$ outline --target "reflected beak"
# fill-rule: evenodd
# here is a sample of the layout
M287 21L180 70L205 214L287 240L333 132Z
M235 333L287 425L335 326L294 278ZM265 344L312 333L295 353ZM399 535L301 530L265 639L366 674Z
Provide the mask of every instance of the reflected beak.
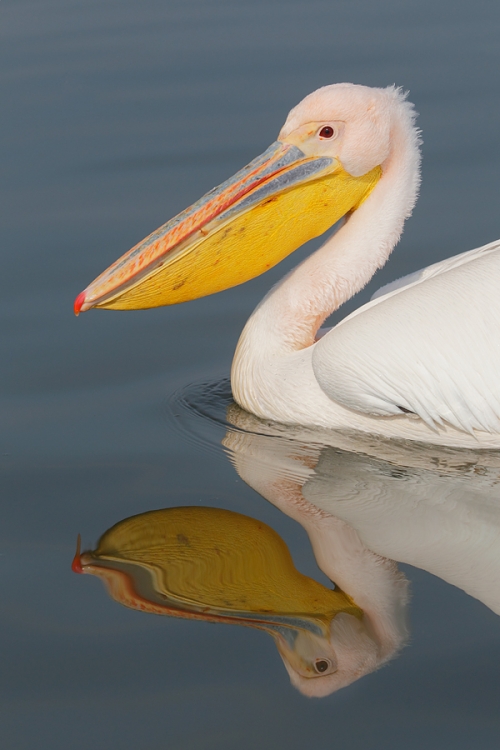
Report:
M321 643L327 638L329 632L326 622L321 617L281 615L277 613L254 611L241 611L213 606L193 600L167 594L157 580L154 568L147 565L141 565L122 558L113 558L101 557L92 552L80 552L80 536L78 536L76 553L72 563L72 570L76 573L90 574L101 579L112 598L127 607L154 614L171 616L186 619L241 625L262 630L269 633L273 637L284 660L291 664L302 674L308 676L312 669L304 658L304 652L310 651L309 641Z
M299 147L285 140L274 143L261 155L231 178L147 237L101 274L75 301L75 314L96 307L119 309L141 309L178 303L215 293L242 283L263 273L307 241L323 233L344 215L358 207L371 191L381 175L380 167L361 177L350 176L335 158L327 156L307 156Z

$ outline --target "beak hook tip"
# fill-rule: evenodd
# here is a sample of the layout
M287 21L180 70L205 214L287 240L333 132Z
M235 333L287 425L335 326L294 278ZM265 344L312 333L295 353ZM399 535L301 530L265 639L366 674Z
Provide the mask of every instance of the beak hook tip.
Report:
M74 572L80 574L84 572L83 567L81 561L81 535L78 533L76 551L72 563L71 567Z
M81 292L76 298L74 302L74 312L77 317L80 313L83 305L84 305L85 301L85 296L86 298L85 292Z

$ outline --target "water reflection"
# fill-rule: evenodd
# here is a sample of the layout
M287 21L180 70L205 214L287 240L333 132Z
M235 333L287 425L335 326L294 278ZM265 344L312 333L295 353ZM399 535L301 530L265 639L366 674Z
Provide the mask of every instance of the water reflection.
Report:
M319 569L336 585L333 591L298 572L283 540L265 523L227 510L196 507L170 508L127 518L106 531L95 550L75 556L74 569L101 577L113 598L125 605L150 613L249 626L267 631L274 639L293 684L307 696L324 696L351 683L392 659L408 641L408 582L396 563L405 562L429 572L460 588L500 615L500 453L459 450L360 438L288 427L257 419L234 404L224 382L209 386L197 386L175 397L172 410L177 426L198 440L223 446L242 480L307 531Z
M404 562L429 572L473 596L500 615L500 452L461 450L357 436L296 428L263 421L244 411L233 402L223 382L189 389L175 397L178 421L185 432L208 438L207 425L224 427L223 444L240 477L267 500L302 525L308 534L319 568L354 599L363 610L366 627L377 647L375 659L346 664L342 674L323 686L325 693L346 685L392 658L408 640L407 617L408 585L396 562ZM311 693L311 684L291 678L303 692Z
M258 420L232 404L228 410L228 419L238 430L228 429L224 442L241 477L261 494L303 525L309 533L319 564L328 575L334 572L322 550L325 544L315 541L320 529L334 520L349 526L364 547L382 558L408 563L429 572L462 589L500 615L500 454L496 452L455 450L386 441L360 444L360 449L371 453L345 451L335 446L301 441L300 434L292 429L288 441L283 426L273 435L273 425ZM366 612L364 596L349 583L346 589ZM335 578L343 588L344 584L336 564Z
M128 607L156 614L249 626L261 629L271 634L293 680L310 682L314 678L334 675L341 668L336 651L357 646L369 652L374 646L366 632L363 612L344 591L329 589L301 573L295 568L287 546L276 532L260 521L231 511L205 507L179 507L145 513L122 520L102 536L95 550L80 554L79 545L73 563L73 571L100 576L114 600Z

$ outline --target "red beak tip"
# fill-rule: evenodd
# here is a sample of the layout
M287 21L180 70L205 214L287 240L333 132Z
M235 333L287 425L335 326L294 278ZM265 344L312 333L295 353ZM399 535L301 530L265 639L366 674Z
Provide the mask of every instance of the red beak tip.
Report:
M74 302L74 312L76 316L78 316L85 301L85 292L81 292L76 298Z
M72 562L71 569L72 567L73 572L80 574L84 572L83 567L81 561L81 554L80 556L81 548L81 538L80 533L77 538L77 543L76 552Z

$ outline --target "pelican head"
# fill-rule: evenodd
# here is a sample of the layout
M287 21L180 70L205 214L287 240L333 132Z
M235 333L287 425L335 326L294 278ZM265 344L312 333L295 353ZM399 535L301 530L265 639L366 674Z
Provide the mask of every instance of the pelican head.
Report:
M75 299L75 313L95 307L113 309L139 309L173 304L208 295L242 283L266 271L311 238L321 235L341 218L354 211L365 201L379 180L391 151L391 129L395 110L412 109L397 88L377 89L350 84L336 84L319 89L308 96L291 111L276 141L262 154L228 180L148 236L107 269Z
M330 628L331 633L329 643L334 644L333 655L325 658L324 665L319 661L321 654L317 648L315 666L324 669L324 673L320 675L321 679L309 679L313 675L305 674L292 659L283 657L283 661L289 675L291 683L303 694L309 697L324 697L352 683L380 667L382 662L376 640L368 631L367 623L347 613L339 613L331 623Z

